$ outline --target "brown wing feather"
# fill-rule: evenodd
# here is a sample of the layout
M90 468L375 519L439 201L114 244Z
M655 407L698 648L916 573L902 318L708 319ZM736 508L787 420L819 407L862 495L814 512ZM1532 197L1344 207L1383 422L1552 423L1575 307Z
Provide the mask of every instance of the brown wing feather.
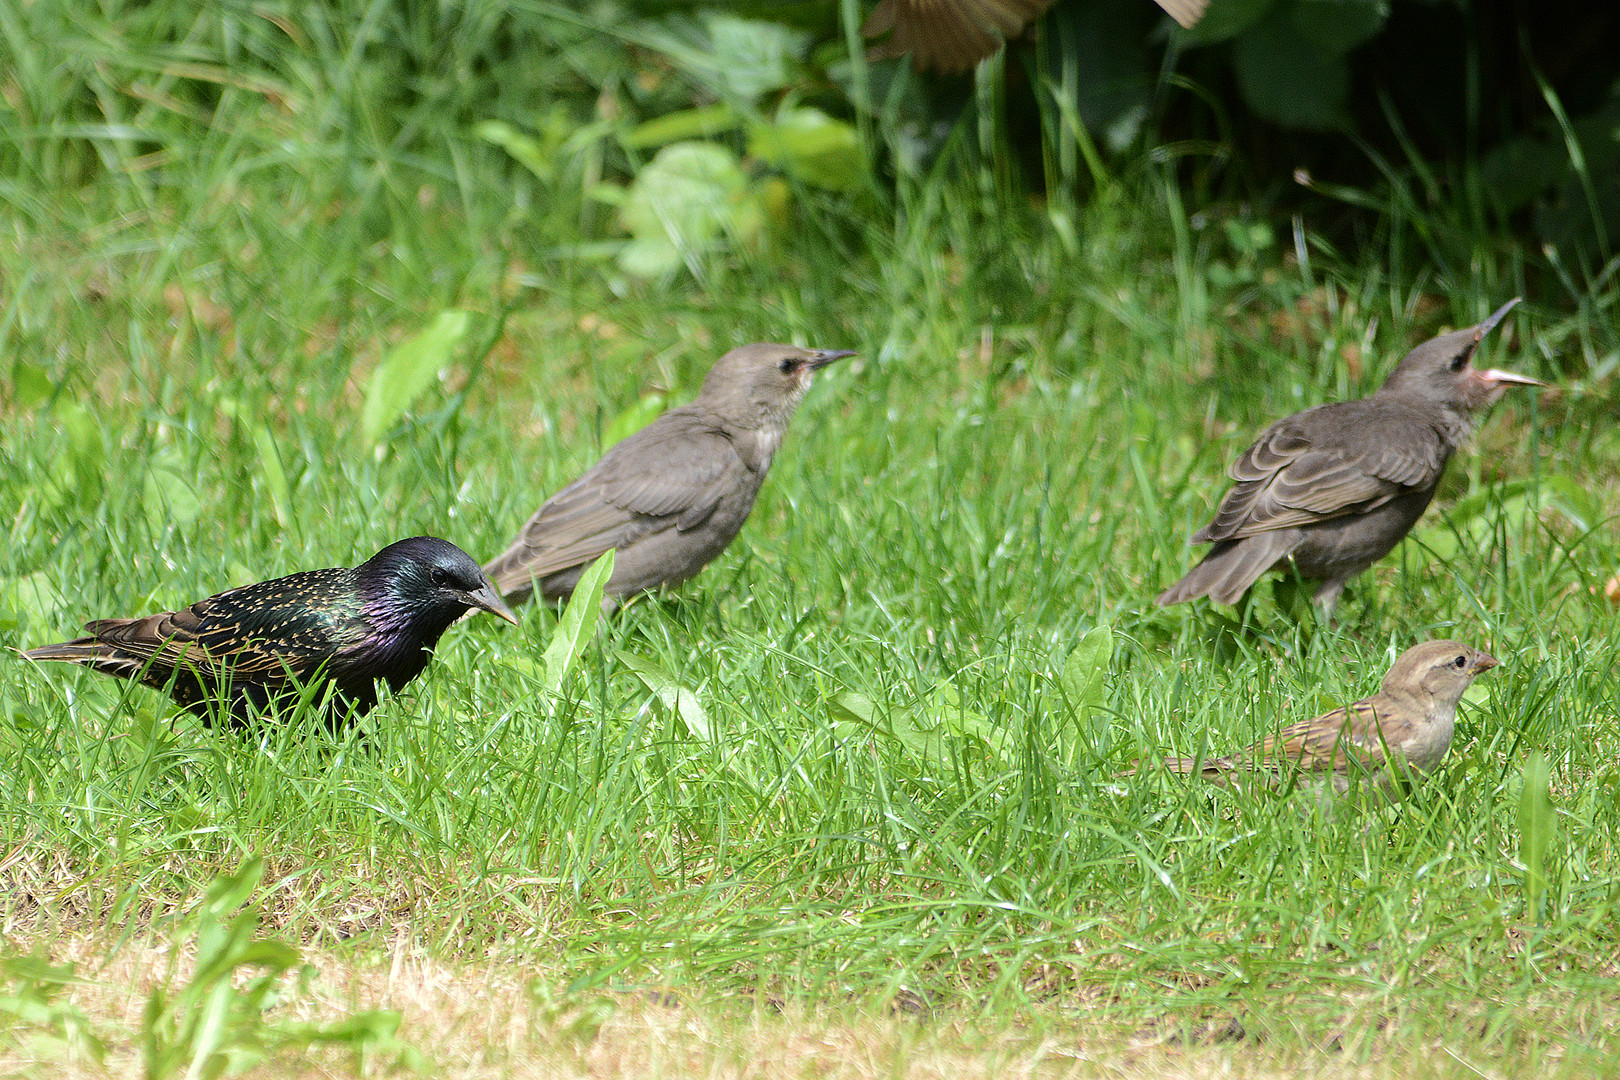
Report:
M1195 543L1235 539L1371 511L1413 490L1435 484L1449 456L1438 432L1418 415L1385 408L1369 408L1366 401L1321 406L1287 418L1268 428L1231 468L1229 474L1236 483L1223 499L1212 522L1194 536Z
M591 470L547 501L526 524L508 550L484 568L498 588L504 590L591 561L610 548L621 548L641 537L666 528L692 529L707 519L747 466L724 433L679 409L611 448Z

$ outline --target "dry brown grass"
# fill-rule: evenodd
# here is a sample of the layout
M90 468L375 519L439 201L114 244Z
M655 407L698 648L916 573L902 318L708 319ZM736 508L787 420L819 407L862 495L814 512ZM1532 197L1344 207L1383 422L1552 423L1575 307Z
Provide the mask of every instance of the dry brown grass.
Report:
M331 951L303 950L315 974L301 987L289 979L285 1001L266 1018L272 1024L331 1023L370 1008L400 1013L399 1038L424 1055L420 1075L470 1080L541 1077L845 1078L908 1077L954 1080L1083 1077L1134 1077L1495 1075L1440 1045L1362 1054L1327 1049L1303 1054L1248 1036L1236 1021L1214 1025L1187 1038L1167 1028L1128 1029L1067 1011L1034 1009L994 1018L931 1012L906 999L885 1008L824 1008L731 996L702 1001L683 991L555 995L570 973L503 962L447 963L427 955L404 938L361 959ZM191 973L188 951L153 934L115 950L94 934L50 938L10 941L8 950L74 964L85 980L58 996L82 1012L108 1049L103 1063L73 1058L60 1044L23 1025L0 1029L0 1075L67 1079L140 1076L142 1011L154 987L180 985ZM254 1077L320 1077L412 1074L387 1054L359 1061L350 1053L318 1048L273 1057L243 1074Z

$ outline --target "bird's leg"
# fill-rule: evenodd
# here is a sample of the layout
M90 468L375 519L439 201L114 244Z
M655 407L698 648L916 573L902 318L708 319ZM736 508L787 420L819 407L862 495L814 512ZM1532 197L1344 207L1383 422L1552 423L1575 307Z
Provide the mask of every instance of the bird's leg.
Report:
M1312 598L1312 603L1319 609L1323 623L1331 623L1334 610L1346 583L1345 579L1325 581L1315 592Z

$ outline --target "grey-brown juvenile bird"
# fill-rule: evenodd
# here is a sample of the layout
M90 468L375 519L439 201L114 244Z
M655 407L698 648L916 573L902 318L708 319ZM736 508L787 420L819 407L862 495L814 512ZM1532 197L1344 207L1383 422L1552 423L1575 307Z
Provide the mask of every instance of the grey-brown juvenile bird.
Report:
M961 73L997 51L1005 40L1013 39L1050 7L1056 0L880 0L861 28L868 39L890 34L887 40L871 48L870 55L877 60L910 54L917 70L936 69L945 73ZM1188 30L1198 22L1208 5L1208 0L1154 0L1174 20Z
M329 725L363 715L376 705L378 679L397 692L424 670L441 635L463 613L476 608L518 622L469 555L445 540L423 535L391 544L357 567L313 570L228 590L180 610L136 618L96 620L85 625L87 636L23 653L30 660L68 661L168 692L176 702L210 723L220 718L237 727L273 705L286 710L297 702L301 684L318 702L327 684L336 684L325 715Z
M1235 604L1262 574L1287 559L1303 578L1320 581L1312 600L1329 613L1346 583L1389 553L1415 524L1432 499L1447 461L1469 436L1477 416L1513 385L1543 386L1538 380L1498 369L1478 370L1470 363L1482 338L1501 321L1516 299L1474 327L1435 337L1409 352L1371 398L1313 407L1271 425L1233 465L1229 474L1236 483L1224 497L1212 521L1192 537L1192 543L1214 543L1201 562L1155 600L1160 605L1177 604L1205 595L1222 604Z
M1457 704L1475 677L1500 663L1487 653L1452 640L1436 640L1414 646L1401 655L1384 678L1381 692L1351 705L1290 726L1236 754L1211 759L1169 758L1162 763L1166 770L1229 785L1251 777L1272 786L1292 785L1327 788L1342 794L1358 781L1390 794L1414 774L1422 775L1437 767L1452 742ZM1139 767L1120 775L1134 775Z
M611 547L617 553L606 595L618 597L690 579L729 545L745 522L797 406L820 368L855 353L848 350L810 350L782 344L753 344L731 350L714 363L695 401L670 411L609 449L595 466L543 503L505 552L483 568L508 602L526 601L536 588L547 601L568 597L586 567Z

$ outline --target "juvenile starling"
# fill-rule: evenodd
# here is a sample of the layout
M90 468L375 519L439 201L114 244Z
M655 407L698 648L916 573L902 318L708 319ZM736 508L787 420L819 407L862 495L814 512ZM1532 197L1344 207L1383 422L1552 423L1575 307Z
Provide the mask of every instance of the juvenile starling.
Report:
M1402 653L1385 677L1379 694L1285 728L1237 754L1212 759L1172 758L1162 762L1166 770L1226 784L1254 777L1272 786L1293 783L1345 793L1356 778L1387 793L1396 792L1409 773L1424 774L1438 766L1452 742L1457 704L1475 677L1500 663L1489 654L1449 639L1422 643Z
M376 680L384 680L396 693L424 669L443 631L468 609L482 609L515 624L517 620L470 557L454 545L437 537L419 536L392 543L358 567L313 570L229 590L177 611L136 618L88 622L85 637L24 652L28 659L69 661L169 692L176 702L209 722L221 716L237 727L272 704L287 710L298 700L298 683L312 688L316 701L329 683L336 683L326 720L332 724L365 714L377 704Z
M547 500L526 524L506 552L483 567L505 599L515 604L529 598L536 586L547 601L568 597L589 564L610 548L616 551L613 572L605 591L611 598L688 580L724 550L744 524L798 404L820 368L855 353L847 350L809 350L782 344L752 344L729 351L713 365L695 401L673 410L610 448L588 472Z
M1159 605L1177 604L1205 595L1222 604L1235 604L1263 573L1287 559L1303 578L1320 581L1312 600L1329 614L1346 583L1389 553L1416 523L1432 499L1447 461L1469 436L1477 416L1513 385L1542 386L1536 379L1496 369L1478 370L1469 364L1481 339L1502 320L1517 298L1476 326L1433 338L1409 352L1371 398L1314 407L1275 423L1233 465L1229 474L1236 483L1221 502L1213 521L1193 536L1191 542L1215 544L1198 565L1156 598Z

